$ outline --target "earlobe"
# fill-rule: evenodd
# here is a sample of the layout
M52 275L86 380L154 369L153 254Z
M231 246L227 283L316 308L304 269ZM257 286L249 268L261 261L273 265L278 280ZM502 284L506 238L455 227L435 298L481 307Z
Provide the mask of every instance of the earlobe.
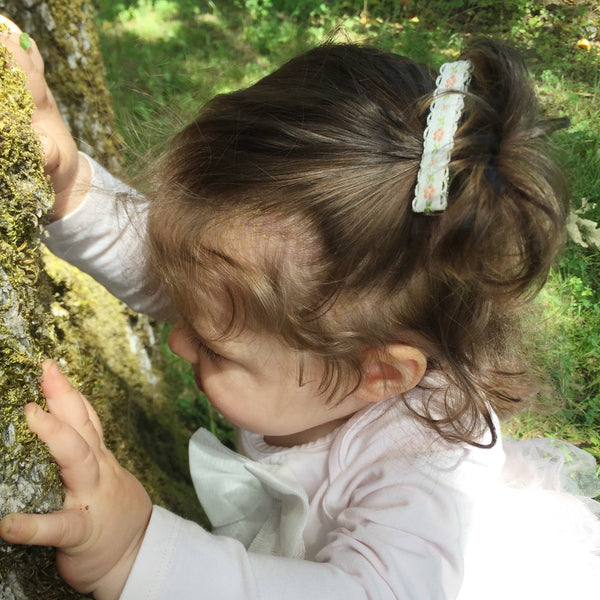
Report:
M363 353L363 379L357 392L369 402L376 402L392 395L406 392L413 388L420 382L424 375L427 367L427 359L424 353L416 347L402 344L391 344L384 347L369 349Z

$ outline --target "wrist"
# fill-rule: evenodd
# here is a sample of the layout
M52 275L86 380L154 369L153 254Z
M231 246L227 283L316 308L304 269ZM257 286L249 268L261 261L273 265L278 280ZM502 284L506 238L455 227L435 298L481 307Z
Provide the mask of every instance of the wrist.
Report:
M92 593L95 600L118 600L121 596L138 555L143 543L152 513L153 507L150 499L144 490L145 500L145 505L143 510L140 509L140 515L144 515L142 518L143 525L138 532L127 549L108 573L102 579L98 581Z
M98 584L95 588L92 593L94 600L119 600L122 594L140 549L143 536L138 546L132 549L131 553L127 556L123 557L119 562Z
M82 153L79 153L75 174L70 183L60 191L55 193L55 199L53 211L50 217L50 222L63 218L72 212L82 203L90 188L92 173L92 169L88 160Z

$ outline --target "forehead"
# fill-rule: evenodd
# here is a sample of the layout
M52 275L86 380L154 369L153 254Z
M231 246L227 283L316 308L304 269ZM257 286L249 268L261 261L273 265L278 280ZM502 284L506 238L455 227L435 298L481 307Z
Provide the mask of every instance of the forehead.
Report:
M265 326L276 333L278 325L289 311L293 289L303 277L301 273L311 261L312 247L306 234L290 219L276 219L270 216L249 218L216 218L192 228L179 226L173 229L164 225L155 229L152 241L156 261L167 285L167 291L180 315L191 323L203 320L218 337L235 335L245 328L263 330Z

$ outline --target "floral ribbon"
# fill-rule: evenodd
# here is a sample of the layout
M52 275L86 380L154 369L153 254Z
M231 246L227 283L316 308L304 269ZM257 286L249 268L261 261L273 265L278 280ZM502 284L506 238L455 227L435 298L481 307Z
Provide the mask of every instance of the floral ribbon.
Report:
M431 104L423 139L423 150L412 207L414 212L427 214L444 211L447 205L448 183L448 167L454 143L454 137L464 105L464 95L470 82L472 65L467 59L443 64L436 82L436 88L433 94L434 99Z

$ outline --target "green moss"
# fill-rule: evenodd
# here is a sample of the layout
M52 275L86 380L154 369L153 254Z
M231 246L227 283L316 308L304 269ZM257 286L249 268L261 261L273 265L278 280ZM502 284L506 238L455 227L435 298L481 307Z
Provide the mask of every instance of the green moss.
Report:
M111 97L106 84L104 67L98 45L98 37L93 18L95 10L91 0L37 0L25 4L20 0L4 0L0 5L3 14L8 15L35 40L44 58L46 69L46 78L53 92L71 132L81 148L113 172L119 172L122 165L122 142L116 131Z
M44 404L38 385L40 359L53 356L72 382L89 398L102 419L107 444L121 463L143 483L155 503L205 523L187 471L187 443L190 432L173 411L161 382L162 358L153 340L154 326L144 317L134 314L92 279L52 256L37 242L38 225L51 205L53 192L44 174L40 146L30 126L32 100L24 91L23 74L8 66L6 56L0 52L0 453L0 516L15 510L46 512L61 506L61 490L58 470L39 441L26 429L22 407L31 400ZM56 572L52 549L7 546L0 543L0 599L57 600L82 597L63 583ZM96 99L82 79L80 94L87 91L89 104ZM57 15L73 19L65 2L64 11L56 7ZM113 164L119 163L117 155L112 155ZM37 33L32 36L40 43Z
M46 512L59 508L62 500L59 472L43 444L27 430L23 417L23 406L32 400L45 405L38 384L41 357L52 353L55 339L51 315L40 309L37 288L43 268L36 233L39 219L50 209L53 198L51 187L44 173L40 145L30 125L33 103L24 86L25 76L11 64L9 54L4 51L0 53L0 235L0 452L2 459L0 474L0 515L15 511ZM3 545L0 549L0 596L7 597L7 585L15 598L74 597L73 593L59 578L53 566L53 552L46 548L27 548ZM60 596L45 595L51 589L59 590Z

